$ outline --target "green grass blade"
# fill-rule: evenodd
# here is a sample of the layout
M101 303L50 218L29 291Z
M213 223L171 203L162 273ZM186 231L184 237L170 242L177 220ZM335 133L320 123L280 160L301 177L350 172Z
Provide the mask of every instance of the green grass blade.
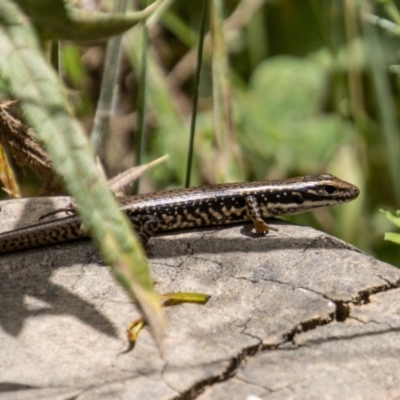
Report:
M65 40L96 40L120 34L124 32L146 18L159 8L167 0L157 0L149 6L143 10L135 12L121 13L105 13L99 12L88 14L73 5L73 1L55 0L15 0L24 11L29 16L39 32L44 39Z
M149 42L148 41L148 28L144 23L142 26L142 51L139 82L137 103L138 117L138 128L135 153L136 157L136 165L142 165L142 157L144 152L146 128L146 105L147 83L147 72L148 62L147 58ZM138 179L134 186L133 194L139 194L140 182Z
M112 37L108 40L105 61L105 65L102 80L99 100L97 106L91 137L91 144L97 154L104 138L109 131L111 117L114 110L114 106L117 96L118 88L117 84L118 78L118 73L120 69L121 49L121 43L122 37L120 35ZM113 13L124 13L127 7L127 0L115 0Z
M393 242L394 243L400 245L400 234L398 233L387 232L389 233L385 233L384 240Z
M169 154L169 173L175 173L180 182L184 182L185 164L187 149L187 133L182 120L171 98L171 90L167 83L166 77L163 70L160 67L154 53L150 45L147 49L147 60L146 99L147 107L153 115L159 129L158 135L154 139L153 143L157 143L158 150L156 155L160 155ZM136 44L143 43L143 30L138 26L130 30L124 37L124 41L128 58L132 66L135 71L140 71L142 63L142 55L143 49Z
M399 130L399 125L397 119L396 109L394 103L387 76L387 72L384 62L384 56L381 45L374 28L370 23L364 21L363 28L365 34L367 58L371 70L372 78L377 100L376 104L380 115L382 129L386 147L386 151L389 161L389 165L394 191L396 195L397 204L400 208L400 182L398 178L398 174L400 170L400 138L398 134ZM362 10L364 13L369 11L369 7L364 6Z
M139 242L133 234L128 219L120 212L117 204L104 179L99 175L95 161L84 133L77 120L73 117L62 87L53 69L47 64L42 55L34 31L15 3L9 0L2 0L0 4L0 52L2 56L0 63L0 75L13 99L18 99L26 120L36 132L38 137L44 144L53 161L55 169L64 179L66 187L77 203L85 226L89 229L93 238L98 244L106 260L111 266L114 274L132 296L137 299L152 329L156 340L160 347L164 329L163 319L158 297L153 288L151 277Z
M215 140L218 154L214 161L215 178L216 182L230 182L243 180L241 164L241 159L237 145L232 117L232 102L231 89L229 79L229 71L227 54L223 26L223 2L220 0L212 0L211 14L212 54L213 103Z
M209 0L203 0L204 4L202 14L202 20L200 34L200 38L198 47L197 68L196 66L195 81L193 99L193 105L191 121L190 130L190 136L188 152L185 183L185 187L189 187L190 185L191 170L192 166L193 152L194 140L196 124L197 107L198 103L199 91L201 68L202 68L203 48L205 35L206 25L206 21L208 13L209 5Z

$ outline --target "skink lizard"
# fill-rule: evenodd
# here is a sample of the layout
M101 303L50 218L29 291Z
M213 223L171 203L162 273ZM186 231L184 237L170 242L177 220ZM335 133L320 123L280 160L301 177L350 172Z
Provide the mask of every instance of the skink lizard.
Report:
M264 218L291 215L304 212L320 207L330 206L350 201L356 198L359 193L358 188L329 174L314 175L282 180L224 184L165 191L123 198L119 200L122 209L131 220L141 240L145 244L155 232L189 228L203 227L248 221L252 221L256 232L265 235L271 228L264 222ZM40 223L0 234L0 253L10 252L84 238L89 236L82 227L80 216L74 215L48 222Z

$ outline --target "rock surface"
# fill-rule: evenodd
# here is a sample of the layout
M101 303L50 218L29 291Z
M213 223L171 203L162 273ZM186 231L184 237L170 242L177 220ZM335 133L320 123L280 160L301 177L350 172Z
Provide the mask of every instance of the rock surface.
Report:
M164 359L160 358L149 331L143 330L134 349L128 353L125 332L128 322L138 317L138 310L114 279L90 240L73 242L0 256L0 399L7 399L177 399L375 399L394 399L400 397L400 270L381 262L330 236L312 229L275 221L273 225L280 230L262 238L254 236L249 225L165 234L152 238L148 246L153 275L160 292L191 291L207 293L212 296L206 305L185 304L165 309L168 324ZM38 215L68 204L67 200L37 199L1 202L1 231L37 222Z

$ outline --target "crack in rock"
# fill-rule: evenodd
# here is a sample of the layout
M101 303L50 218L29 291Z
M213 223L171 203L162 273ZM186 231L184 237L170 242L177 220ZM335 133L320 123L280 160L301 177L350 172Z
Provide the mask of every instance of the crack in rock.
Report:
M297 334L306 332L312 330L316 329L317 327L327 325L334 321L335 317L335 312L333 312L328 314L325 318L321 317L311 319L307 321L302 322L299 324L288 333L284 335L284 344L290 342L294 344L294 339ZM276 346L278 347L282 345Z
M221 374L207 378L198 382L189 389L183 392L173 400L190 400L194 399L212 385L225 381L235 376L240 367L247 358L253 356L262 351L275 350L292 350L294 347L286 348L281 346L290 343L295 344L295 339L296 335L327 325L335 321L339 322L343 322L350 317L350 309L349 304L353 304L359 306L369 303L371 295L399 288L400 286L400 280L392 284L383 278L387 282L386 284L360 291L355 299L348 301L333 300L325 297L328 300L335 304L335 310L324 317L313 318L309 320L302 322L285 334L283 336L283 343L272 345L262 345L260 337L260 343L243 349L239 354L231 358L229 365ZM281 284L290 285L284 282L275 282ZM301 346L297 345L296 348Z
M261 351L272 350L278 349L283 344L269 345L263 345L260 340L259 344L247 347L235 356L231 358L230 362L227 368L219 375L207 378L198 382L189 389L183 392L178 396L174 397L174 400L192 400L194 399L212 385L225 381L235 376L240 367L247 358L255 355ZM326 325L330 323L334 320L334 313L330 313L327 318L316 318L301 323L285 335L283 343L293 342L293 340L296 334L310 330L320 326Z
M204 262L205 262L216 265L220 270L223 270L223 263L220 262L215 260L209 259L205 257L199 256L193 256L192 259L197 260Z
M386 280L382 278L385 282L388 282L386 284L370 288L364 290L359 292L358 299L355 300L357 301L353 301L353 304L358 305L368 304L370 301L370 296L375 294L377 293L381 293L389 291L394 289L398 289L400 286L400 280L395 281L397 282L391 283Z
M255 355L259 350L262 346L260 342L259 344L245 348L239 353L235 356L231 358L230 362L227 368L219 375L207 378L198 382L189 389L183 392L178 396L173 398L173 400L193 400L207 388L211 386L216 383L226 381L234 376L239 368L247 357Z
M338 322L343 322L349 317L350 313L350 309L349 304L352 302L336 301L332 301L335 305L335 320Z

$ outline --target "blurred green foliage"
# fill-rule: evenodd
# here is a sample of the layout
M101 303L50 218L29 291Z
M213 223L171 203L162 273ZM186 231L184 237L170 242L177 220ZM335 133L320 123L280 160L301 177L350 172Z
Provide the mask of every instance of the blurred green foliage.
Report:
M106 38L112 35L120 34L136 24L146 15L150 15L151 12L137 13L106 13L94 11L88 12L87 10L76 7L78 1L72 0L14 0L30 19L40 36L44 39L48 40L52 39L71 40L96 40L100 38Z
M192 185L221 181L216 166L226 158L226 152L234 151L237 164L235 179L258 180L328 172L357 185L362 193L355 202L335 208L292 217L293 221L314 226L350 242L365 251L400 267L400 252L394 244L383 240L384 232L393 229L379 208L393 209L400 208L397 164L399 136L399 66L400 30L392 16L398 2L373 0L359 2L318 0L278 0L270 1L228 0L224 2L224 32L230 67L228 78L233 111L233 135L229 136L228 148L221 148L214 134L212 69L213 51L208 37L205 42L205 57L202 71L192 176ZM175 0L165 12L145 24L149 34L146 90L147 106L144 162L169 152L171 161L169 165L152 171L143 181L142 187L155 190L184 185L197 42L203 1ZM136 25L123 36L125 53L119 79L119 98L110 135L101 153L108 173L112 175L130 166L134 152L137 129L136 104L141 63L143 25ZM104 53L104 43L78 44L62 43L63 72L79 115L89 131L97 100ZM104 1L102 11L111 5Z
M387 219L391 222L398 228L400 228L400 210L397 210L396 214L395 215L387 211L381 210L386 216ZM398 233L397 233L390 232L385 234L385 240L387 240L397 244L400 245L400 234Z

